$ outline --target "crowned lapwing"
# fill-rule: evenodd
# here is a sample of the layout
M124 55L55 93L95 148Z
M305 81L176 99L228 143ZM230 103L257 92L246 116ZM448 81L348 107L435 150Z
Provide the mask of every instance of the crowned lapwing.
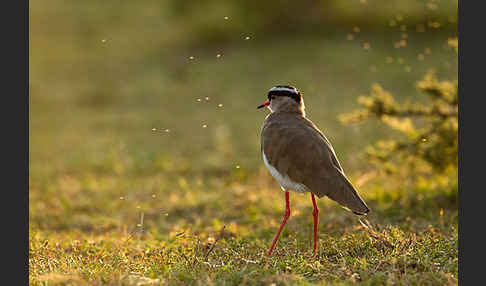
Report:
M370 211L365 202L361 199L356 190L346 177L333 149L329 141L313 122L307 119L305 115L303 98L301 92L292 86L277 86L269 90L267 100L257 108L268 107L271 112L265 119L261 131L261 149L264 163L270 172L285 192L286 208L283 220L268 252L268 256L270 256L284 226L290 216L289 195L290 190L299 193L310 192L313 204L314 230L314 242L313 251L316 252L317 242L318 208L316 204L315 195L320 198L326 196L337 202L357 215L365 215Z

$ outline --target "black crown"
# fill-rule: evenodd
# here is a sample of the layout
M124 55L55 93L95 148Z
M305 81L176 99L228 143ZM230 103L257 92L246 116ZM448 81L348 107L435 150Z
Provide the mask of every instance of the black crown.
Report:
M296 101L298 103L300 103L302 98L301 92L296 88L292 86L288 85L278 85L269 90L268 96L268 100L271 101L271 97L274 96L285 96L290 97Z

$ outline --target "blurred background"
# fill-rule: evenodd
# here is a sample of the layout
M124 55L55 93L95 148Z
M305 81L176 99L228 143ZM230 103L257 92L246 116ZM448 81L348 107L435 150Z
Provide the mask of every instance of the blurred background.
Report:
M283 198L278 186L264 168L260 151L260 127L268 111L255 109L266 99L267 90L276 85L291 84L303 91L308 117L316 123L331 141L344 168L354 183L371 168L362 153L364 148L382 138L397 136L389 129L375 122L359 125L343 125L337 117L358 107L358 96L368 94L373 83L378 83L399 101L419 103L423 100L415 85L432 68L439 77L451 80L457 79L457 53L448 46L449 39L457 37L457 1L439 0L262 1L248 0L225 1L221 0L71 1L30 1L30 228L44 231L78 231L99 232L142 225L156 234L191 226L200 230L218 228L224 223L234 230L262 223L262 217L270 215L275 218L264 222L270 232L279 221ZM295 196L298 204L311 209L308 197ZM331 221L342 215L340 211L326 217ZM364 184L361 193L373 203Z

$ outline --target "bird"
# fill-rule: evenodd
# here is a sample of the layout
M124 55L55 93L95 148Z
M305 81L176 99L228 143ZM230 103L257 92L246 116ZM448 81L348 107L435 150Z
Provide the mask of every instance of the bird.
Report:
M286 209L280 226L267 253L270 257L280 234L290 216L289 190L300 194L310 192L313 205L314 233L313 253L316 254L317 244L317 234L319 210L317 206L315 196L319 198L326 196L357 215L362 216L366 215L371 211L358 193L345 174L330 142L314 123L306 117L304 101L301 91L290 85L277 85L269 90L266 101L257 107L257 110L267 106L270 112L265 119L261 129L261 150L264 163L272 176L280 185L285 194Z

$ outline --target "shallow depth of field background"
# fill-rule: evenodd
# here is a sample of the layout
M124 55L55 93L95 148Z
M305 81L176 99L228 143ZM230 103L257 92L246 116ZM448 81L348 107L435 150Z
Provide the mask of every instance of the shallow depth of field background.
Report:
M51 1L30 1L30 128L29 269L31 285L84 284L138 285L157 283L172 285L247 284L362 283L372 285L391 283L442 285L457 284L457 188L409 190L403 182L393 178L370 178L370 167L362 153L364 148L380 139L398 135L379 124L343 125L337 117L358 107L357 96L368 94L372 83L379 83L399 101L419 102L423 99L414 85L431 68L442 79L457 79L457 54L447 45L448 39L457 37L457 1L410 1L361 0L341 1L158 1ZM303 91L307 114L330 139L346 172L372 210L369 221L384 228L400 243L409 239L416 247L397 250L378 249L354 216L326 198L320 199L320 259L312 258L312 204L309 195L291 194L292 215L270 260L263 256L280 223L284 208L283 192L264 167L260 151L260 127L268 111L255 108L265 100L268 89L277 84L291 84Z

